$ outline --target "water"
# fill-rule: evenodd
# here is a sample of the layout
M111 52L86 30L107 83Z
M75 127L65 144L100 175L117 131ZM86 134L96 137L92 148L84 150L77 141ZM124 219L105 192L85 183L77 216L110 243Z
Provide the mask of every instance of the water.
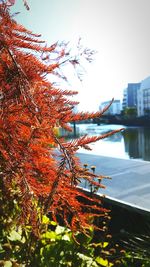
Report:
M123 128L124 128L124 130L111 136L104 139L100 140L95 143L91 144L92 151L89 151L82 148L80 148L78 152L99 155L107 156L126 159L138 159L143 160L150 161L150 128L146 127L128 127L120 125L99 125L99 126L95 124L78 124L77 127L79 127L79 131L80 135L88 134L90 136L98 136L108 132L112 130Z

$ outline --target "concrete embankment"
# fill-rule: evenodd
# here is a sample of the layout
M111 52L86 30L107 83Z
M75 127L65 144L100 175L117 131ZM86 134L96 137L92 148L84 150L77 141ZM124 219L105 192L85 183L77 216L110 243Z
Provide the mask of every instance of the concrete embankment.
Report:
M89 168L93 165L97 166L96 167L95 173L100 174L111 177L111 180L105 179L101 182L106 186L106 189L99 189L98 193L104 194L113 201L118 201L124 205L128 205L130 206L146 212L150 212L150 162L140 160L124 159L115 158L103 156L94 155L83 153L78 153L78 155L82 163L82 164L87 163ZM82 187L87 188L83 182Z

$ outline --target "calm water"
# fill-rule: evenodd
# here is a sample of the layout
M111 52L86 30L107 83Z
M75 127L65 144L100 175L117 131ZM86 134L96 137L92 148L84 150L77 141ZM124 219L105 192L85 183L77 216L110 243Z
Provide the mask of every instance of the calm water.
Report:
M122 128L123 126L124 130L123 131L111 136L90 145L93 151L89 151L84 149L80 149L79 152L107 156L128 159L132 158L133 159L139 159L143 160L150 161L150 128L146 127L147 128L141 127L128 127L120 125L99 125L99 126L95 124L78 124L77 127L79 127L79 131L81 135L85 134L92 135L100 135L109 131Z

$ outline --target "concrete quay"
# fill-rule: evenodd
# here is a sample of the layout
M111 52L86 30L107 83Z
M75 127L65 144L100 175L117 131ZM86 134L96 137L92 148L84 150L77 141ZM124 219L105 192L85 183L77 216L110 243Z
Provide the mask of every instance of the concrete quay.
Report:
M79 157L82 164L87 163L89 170L92 165L96 166L95 173L98 174L107 176L111 177L111 180L105 179L101 182L107 187L104 189L99 189L98 194L104 194L108 198L109 198L113 201L119 202L123 205L127 205L133 208L135 208L142 212L150 212L150 162L146 161L131 159L122 159L109 157L98 155L94 155L83 153L77 153L78 157ZM89 189L87 185L81 182L81 187L86 188L84 189Z

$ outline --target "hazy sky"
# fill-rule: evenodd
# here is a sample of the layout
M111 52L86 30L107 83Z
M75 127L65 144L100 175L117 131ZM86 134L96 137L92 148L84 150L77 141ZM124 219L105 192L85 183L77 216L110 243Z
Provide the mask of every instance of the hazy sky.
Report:
M37 33L41 33L44 40L51 44L57 41L66 40L66 41L75 40L75 42L81 37L84 45L90 48L94 49L98 52L95 57L95 61L87 68L87 72L84 77L82 84L75 84L74 89L79 91L80 109L94 111L98 109L100 103L113 97L116 99L122 99L123 89L126 88L128 83L139 82L150 75L150 0L27 0L31 11L26 11L21 0L18 0L13 10L22 12L17 16L17 20L23 25Z

